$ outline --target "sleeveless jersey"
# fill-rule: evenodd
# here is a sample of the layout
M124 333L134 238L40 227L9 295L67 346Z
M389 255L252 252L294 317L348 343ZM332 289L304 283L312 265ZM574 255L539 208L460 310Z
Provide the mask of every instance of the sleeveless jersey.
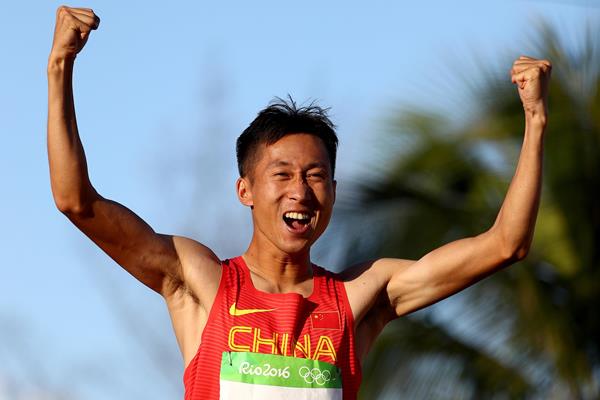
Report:
M360 363L355 352L354 321L343 283L337 275L313 264L313 292L307 299L297 293L267 293L256 289L252 283L250 272L243 259L239 256L222 262L222 272L219 288L201 337L201 343L196 354L184 371L185 400L269 399L352 400L356 399L361 379Z

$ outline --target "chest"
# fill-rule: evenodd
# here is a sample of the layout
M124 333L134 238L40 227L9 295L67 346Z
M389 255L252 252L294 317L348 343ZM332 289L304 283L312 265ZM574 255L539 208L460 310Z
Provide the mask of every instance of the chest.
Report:
M218 315L211 316L210 322L205 329L219 338L224 351L261 353L303 358L333 363L337 362L343 349L348 327L345 318L344 310L334 301L317 301L293 294L258 297L232 291L222 298L218 305Z

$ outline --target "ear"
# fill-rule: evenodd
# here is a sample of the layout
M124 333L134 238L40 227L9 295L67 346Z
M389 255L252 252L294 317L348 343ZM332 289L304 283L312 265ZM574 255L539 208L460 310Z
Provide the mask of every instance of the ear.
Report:
M237 194L239 201L244 205L249 207L253 207L253 202L252 197L251 186L249 180L245 178L240 177L236 182L236 186Z
M333 200L334 198L333 202L335 205L336 196L336 192L337 182L334 178L333 183Z

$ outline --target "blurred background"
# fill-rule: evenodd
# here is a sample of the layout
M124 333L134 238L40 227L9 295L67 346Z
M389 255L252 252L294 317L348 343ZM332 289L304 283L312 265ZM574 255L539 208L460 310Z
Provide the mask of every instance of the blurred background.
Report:
M92 182L100 193L129 207L159 232L189 236L210 246L222 259L243 253L251 235L249 212L235 200L235 138L273 97L291 95L300 105L315 100L330 111L341 141L338 164L338 200L332 224L313 252L315 262L336 270L364 258L387 256L415 259L447 241L480 233L492 225L515 168L524 128L520 101L508 75L512 62L521 54L550 59L554 63L546 144L543 197L532 250L527 259L449 299L389 324L364 364L363 399L595 399L600 397L600 269L600 1L380 2L363 3L306 1L297 3L270 1L248 2L197 2L83 1L72 6L92 7L103 21L77 59L74 83L78 123ZM46 149L46 67L58 1L3 3L0 12L0 129L1 217L0 340L0 399L182 399L182 362L162 298L130 277L55 209L50 189Z

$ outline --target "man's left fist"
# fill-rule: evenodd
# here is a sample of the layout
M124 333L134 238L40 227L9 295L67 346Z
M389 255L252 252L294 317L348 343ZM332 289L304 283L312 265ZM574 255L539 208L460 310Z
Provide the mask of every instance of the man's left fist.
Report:
M539 110L541 106L545 110L548 87L552 66L549 60L540 60L525 56L521 56L515 61L511 70L511 81L517 85L519 95L525 110Z

